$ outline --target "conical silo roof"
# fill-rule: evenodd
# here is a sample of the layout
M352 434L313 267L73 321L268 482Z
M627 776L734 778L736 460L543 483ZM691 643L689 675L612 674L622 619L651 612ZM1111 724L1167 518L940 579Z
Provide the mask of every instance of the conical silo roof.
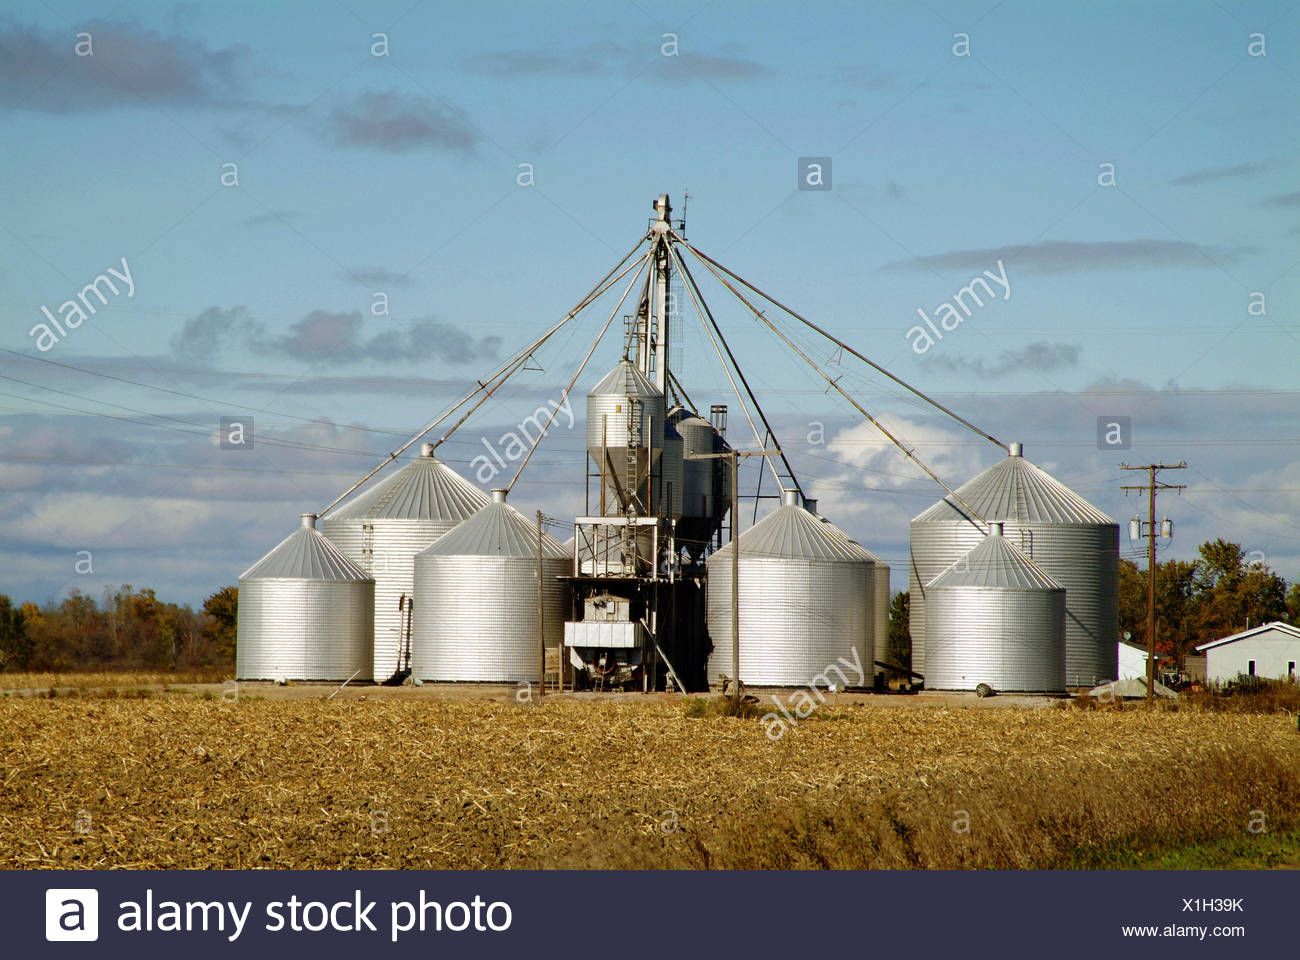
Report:
M1064 586L1049 575L1006 540L998 531L987 537L927 584L927 590L941 588L964 587L998 588L1012 590L1065 590Z
M844 539L849 547L859 552L861 558L877 564L884 564L881 559L841 529L822 516L814 514L817 519L828 528L827 532L833 536Z
M410 519L458 523L474 515L489 502L485 494L433 455L427 444L420 456L381 483L344 504L327 516L328 520L365 519Z
M314 528L315 515L303 514L301 528L284 539L260 560L240 575L239 580L282 579L299 579L321 581L372 581L371 577L352 562L329 540Z
M646 378L630 360L623 359L589 391L589 396L661 397L662 393L651 381Z
M449 556L483 556L517 558L536 558L538 549L536 524L500 498L496 499L441 537L416 557ZM572 554L550 535L542 532L542 555L548 559L568 559ZM500 491L493 491L494 499Z
M787 503L739 536L741 558L774 558L835 561L875 562L875 558L837 526L794 503ZM729 543L714 553L710 561L729 556L733 546Z
M986 521L1015 521L1019 523L1069 524L1110 524L1114 521L1056 479L1024 458L1019 452L1019 446L1014 444L1012 453L957 489L956 494ZM962 519L966 514L949 495L915 517L913 522L941 522Z

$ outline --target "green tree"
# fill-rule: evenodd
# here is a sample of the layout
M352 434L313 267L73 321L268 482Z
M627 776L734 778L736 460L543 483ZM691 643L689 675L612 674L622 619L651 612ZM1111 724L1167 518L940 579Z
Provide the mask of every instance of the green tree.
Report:
M911 664L910 610L910 595L908 591L901 591L892 595L889 609L888 642L887 648L889 661L898 665L910 668Z
M1198 603L1190 629L1199 644L1267 622L1283 619L1287 616L1286 583L1261 561L1247 561L1245 551L1238 545L1218 539L1201 545L1195 585Z
M234 662L237 627L238 595L238 588L234 586L227 586L208 597L203 603L203 611L207 619L201 631L208 650L209 662L222 664Z
M1286 595L1287 619L1293 624L1300 624L1300 579L1291 585Z
M1156 603L1156 649L1158 654L1181 659L1193 637L1188 626L1196 603L1194 584L1198 564L1186 561L1171 560L1157 564ZM1148 573L1130 561L1121 559L1119 573L1119 621L1121 636L1126 632L1131 633L1131 642L1145 647L1147 642Z
M0 671L7 669L20 670L25 669L31 660L33 648L32 640L28 633L26 619L22 609L14 607L9 596L0 593Z
M1181 662L1194 647L1256 624L1286 618L1291 594L1300 609L1300 592L1293 587L1289 596L1286 583L1263 563L1249 561L1242 546L1219 539L1201 545L1197 562L1171 560L1157 564L1156 610L1157 624L1156 650ZM1119 561L1119 621L1121 632L1130 632L1134 643L1147 644L1147 572L1127 560Z

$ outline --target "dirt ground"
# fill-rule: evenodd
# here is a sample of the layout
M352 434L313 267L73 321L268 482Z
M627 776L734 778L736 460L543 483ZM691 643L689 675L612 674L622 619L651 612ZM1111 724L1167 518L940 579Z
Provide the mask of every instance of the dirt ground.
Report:
M506 684L444 683L392 687L375 684L348 684L293 682L283 685L267 682L229 681L222 683L133 683L130 690L147 692L150 696L187 695L202 698L254 698L275 701L331 700L370 701L500 702L527 699L530 694L527 685ZM820 691L827 706L868 705L887 708L964 707L984 709L1049 707L1063 698L1056 696L1002 694L982 699L969 692L923 691L911 694L855 692L831 693ZM710 694L580 692L546 693L545 699L558 698L574 701L651 702L677 703L685 697L706 696ZM122 687L120 683L63 685L56 680L52 686L0 689L0 696L47 696L51 688L58 695L101 692ZM794 688L746 688L746 694L757 697L761 704L771 703L773 697L788 702Z

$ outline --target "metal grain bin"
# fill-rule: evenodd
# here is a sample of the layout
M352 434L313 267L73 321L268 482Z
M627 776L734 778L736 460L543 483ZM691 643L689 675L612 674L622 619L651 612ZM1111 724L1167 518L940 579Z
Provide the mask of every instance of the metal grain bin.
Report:
M824 688L828 676L839 685L841 672L850 685L867 685L872 674L874 606L873 565L870 554L841 530L799 506L797 491L786 491L785 504L739 537L740 675L744 684L792 686L816 683ZM713 647L707 674L711 682L722 676L735 676L731 656L731 560L734 544L728 544L707 559L707 624Z
M956 493L988 522L1004 522L1006 539L1067 589L1066 681L1069 686L1095 685L1115 678L1117 672L1119 528L1110 518L1022 456L1021 444L1013 443L1008 456L958 489ZM982 540L986 532L947 497L913 519L910 525L910 628L913 650L913 669L925 675L928 645L926 584Z
M375 579L374 677L382 681L394 675L400 665L406 617L399 605L402 597L412 598L414 579L413 556L488 504L488 496L433 456L432 444L422 444L420 455L383 482L345 502L323 519L322 530L346 556Z
M434 681L538 682L538 538L535 524L506 503L504 490L493 490L493 501L415 557L415 602L412 637L412 668L415 679ZM542 554L544 638L546 647L561 647L568 613L566 586L557 578L571 573L572 554L553 538L543 532Z
M720 439L712 424L679 406L668 412L668 422L674 425L682 440L683 455L682 478L683 483L681 519L677 528L678 543L686 548L696 558L702 555L719 528L729 500L729 492L720 503L715 500L715 474L723 461L706 459L700 460L689 459L694 454L711 454L721 450Z
M877 559L873 573L874 601L874 659L879 663L892 662L889 652L889 618L891 599L890 567ZM873 667L873 673L881 670L881 667Z
M713 514L713 461L685 459L683 465L683 507L682 512L684 517L709 519ZM711 424L702 418L689 414L681 408L676 408L682 415L677 419L671 412L669 416L682 440L684 457L694 454L707 454L715 452L715 433Z
M242 680L372 680L375 581L342 554L325 536L315 530L315 514L303 514L301 527L238 578L236 677Z
M878 557L820 515L817 511L817 500L805 500L805 507L826 524L831 534L842 538L873 564L872 584L873 613L869 638L870 649L875 661L888 662L888 630L890 595L890 568ZM868 674L872 675L882 668L868 665Z
M664 427L663 450L659 463L659 485L653 506L655 514L679 520L683 514L684 471L683 439L671 422L665 422Z
M1002 537L1002 524L993 523L990 535L927 585L928 601L926 687L947 690L974 690L983 683L1000 692L1063 692L1065 688L1066 626L1066 589Z
M603 469L611 479L606 505L607 515L621 514L626 497L618 492L627 490L630 454L634 459L640 480L636 485L644 506L650 490L649 477L663 449L665 414L665 400L661 391L643 375L631 361L624 359L593 387L587 398L587 450L597 469L601 469L603 449L605 461Z

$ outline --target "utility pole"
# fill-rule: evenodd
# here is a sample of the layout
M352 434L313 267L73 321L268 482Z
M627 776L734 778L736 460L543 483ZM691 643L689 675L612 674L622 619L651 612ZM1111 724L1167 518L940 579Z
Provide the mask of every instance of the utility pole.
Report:
M1187 467L1186 460L1176 464L1155 463L1144 465L1120 464L1121 470L1143 470L1148 472L1148 484L1121 486L1126 493L1130 491L1144 492L1148 494L1148 519L1147 523L1148 555L1147 666L1146 672L1147 699L1150 704L1154 698L1155 632L1156 536L1172 537L1172 523L1166 519L1162 524L1158 535L1155 518L1155 503L1157 490L1175 490L1180 492L1187 486L1167 484L1156 480L1156 473L1161 470L1183 469ZM1130 539L1139 539L1142 535L1142 521L1136 517L1130 523Z
M727 459L731 466L730 488L730 504L732 528L731 597L731 618L733 673L733 694L735 702L739 707L741 696L739 661L739 586L738 485L738 474L739 458L743 457L775 455L781 452L765 450L749 452L740 452L734 449L714 454L691 454L686 458L695 460L710 459Z

